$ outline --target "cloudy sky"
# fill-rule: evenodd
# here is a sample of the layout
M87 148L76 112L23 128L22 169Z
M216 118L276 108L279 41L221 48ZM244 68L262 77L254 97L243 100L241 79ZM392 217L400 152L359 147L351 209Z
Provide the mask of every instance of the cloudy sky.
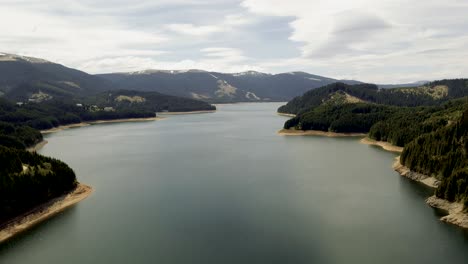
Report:
M227 72L237 72L255 70L273 73L295 71L302 71L337 78L343 78L382 83L394 83L445 78L468 77L468 0L242 0L105 0L0 0L0 52L12 53L43 58L92 73L132 71L147 69L200 69Z

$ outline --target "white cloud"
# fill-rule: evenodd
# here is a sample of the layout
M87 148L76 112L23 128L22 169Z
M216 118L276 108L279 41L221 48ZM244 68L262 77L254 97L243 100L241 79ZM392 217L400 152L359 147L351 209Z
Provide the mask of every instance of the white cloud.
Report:
M219 22L214 25L196 25L189 23L181 23L169 24L165 25L165 29L181 34L196 36L207 36L216 33L226 33L236 28L254 23L256 21L253 17L242 14L229 14L224 17L222 21Z
M205 48L200 51L204 56L198 60L185 59L178 61L165 61L148 58L144 58L133 56L125 56L110 58L97 59L88 61L79 66L80 68L92 72L98 73L121 72L130 72L150 69L159 70L178 70L201 69L209 71L217 71L233 73L242 72L250 70L265 71L266 69L250 63L249 59L243 55L242 51L237 49L224 47L212 47L208 48Z
M289 39L301 44L302 56L288 61L295 67L320 68L321 73L333 76L350 76L357 79L382 82L405 81L415 78L430 79L445 77L463 77L468 70L466 63L462 63L460 58L466 58L468 54L468 41L466 37L468 33L468 2L456 0L439 1L435 0L383 0L379 1L369 0L331 0L327 1L311 0L243 0L242 5L252 13L273 16L291 17L290 26L292 30ZM429 50L433 53L424 52Z
M237 0L224 1L208 0L141 0L137 1L121 0L98 1L86 0L0 0L0 16L5 23L0 23L0 52L14 53L47 59L94 73L115 71L152 69L182 69L195 68L220 71L263 70L271 73L300 70L337 78L343 77L376 82L403 82L424 79L467 77L468 33L468 2L463 0L378 0Z
M223 31L223 28L215 26L196 26L192 24L169 24L165 26L168 30L181 34L196 36L204 36Z
M67 18L60 16L52 16L20 8L3 7L1 11L2 20L14 22L14 27L9 23L0 23L0 47L6 52L45 58L50 60L75 65L78 61L99 57L130 55L152 56L163 52L153 48L169 39L158 31L152 32L129 29L112 18L100 17L89 18L85 17L73 17Z
M232 27L239 26L243 26L255 23L256 21L256 19L254 17L245 15L246 14L231 14L226 16L225 15L224 25L227 26Z
M213 47L209 48L205 48L200 51L207 57L222 59L232 61L243 61L247 59L243 54L242 50L232 48L220 47Z

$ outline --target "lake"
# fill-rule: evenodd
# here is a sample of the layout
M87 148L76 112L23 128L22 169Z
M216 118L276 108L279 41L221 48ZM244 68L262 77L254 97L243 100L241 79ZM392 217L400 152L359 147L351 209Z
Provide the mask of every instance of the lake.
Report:
M400 176L391 169L395 155L376 147L360 144L358 138L290 137L280 136L276 133L287 119L276 114L279 103L248 104L219 105L217 113L169 116L163 121L131 123L103 124L61 131L45 136L49 143L39 152L66 161L75 171L80 181L93 187L95 192L86 200L0 246L0 263L10 264L23 263L45 264L64 263L201 263L205 264L254 263L439 263L468 263L468 234L463 230L439 221L437 212L426 205L424 200L433 193L430 189Z

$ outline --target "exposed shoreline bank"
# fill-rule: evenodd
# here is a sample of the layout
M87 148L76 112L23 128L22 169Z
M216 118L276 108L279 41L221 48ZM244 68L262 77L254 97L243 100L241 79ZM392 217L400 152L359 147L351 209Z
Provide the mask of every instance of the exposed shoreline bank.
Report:
M182 115L197 114L201 114L214 113L217 111L215 110L202 110L200 111L195 111L177 112L157 112L157 114L162 116L169 115Z
M447 223L455 225L462 228L468 228L468 213L464 211L464 204L457 202L451 202L437 197L434 195L426 199L426 202L430 207L440 209L448 214L440 218L441 221ZM398 155L392 167L397 172L403 177L405 177L413 181L419 182L431 188L436 189L441 182L434 177L415 172L400 163L400 158ZM319 136L334 137L366 136L366 134L351 134L316 131L307 131L283 129L277 132L279 135L290 136ZM391 143L382 141L376 141L366 137L360 139L360 143L364 144L377 146L387 151L395 153L402 153L404 148L392 145Z
M82 184L78 184L78 186L71 192L37 206L26 213L11 220L0 229L0 243L1 243L26 230L42 222L87 198L93 191L92 187Z
M456 225L462 228L468 228L468 213L464 211L464 204L457 202L451 202L444 199L439 198L434 195L426 199L426 202L430 207L440 209L448 214L440 218L441 221L451 224ZM414 181L422 183L434 189L438 187L441 182L434 177L433 177L412 171L408 168L400 163L399 157L397 157L393 166L394 170L398 172L402 176Z
M429 187L434 188L434 189L438 187L440 183L441 182L434 177L419 173L412 171L407 167L401 164L400 161L400 157L396 157L394 163L392 167L396 171L402 176L412 180L415 181L422 183Z
M366 134L360 133L341 133L329 132L314 130L305 130L307 131L302 130L282 129L277 132L279 135L286 136L315 136L336 137L361 137L366 136Z
M37 152L45 146L48 142L49 141L43 140L39 142L33 146L30 147L26 149L27 151L32 152Z
M460 227L468 229L468 213L463 211L464 207L463 203L455 202L450 202L446 200L437 197L434 195L426 199L426 203L430 206L444 211L448 214L440 218L441 221L451 224L456 225Z
M64 125L49 129L39 131L43 134L45 134L57 132L65 129L83 127L95 124L115 123L134 122L159 121L165 118L157 116L156 117L144 118L130 118L122 119L104 120L88 121L74 124Z
M40 133L44 134L48 134L57 132L68 129L75 128L84 127L96 124L116 123L133 122L143 122L163 120L164 118L165 117L161 117L157 116L158 117L144 118L131 118L125 119L103 120L99 120L86 122L76 123L75 124L63 125L49 129L44 130L40 130ZM48 142L49 141L43 140L32 146L27 148L26 150L30 152L37 152L45 146Z
M288 117L292 117L293 118L297 116L294 114L283 113L277 112L278 115Z
M362 139L361 138L360 143L368 145L372 145L380 147L385 150L387 151L400 153L403 152L403 147L399 147L392 144L388 142L382 141L376 141L371 139L367 137L366 137Z

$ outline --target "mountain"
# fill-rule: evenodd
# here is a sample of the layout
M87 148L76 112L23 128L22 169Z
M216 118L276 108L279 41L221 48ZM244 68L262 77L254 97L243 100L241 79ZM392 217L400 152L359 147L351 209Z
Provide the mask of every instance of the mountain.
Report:
M237 102L286 101L307 91L316 88L338 81L334 79L310 74L303 72L295 72L276 74L269 74L252 71L232 74L197 70L178 71L148 70L144 71L127 73L114 73L97 75L112 82L121 89L129 89L143 91L156 91L161 93L203 100L210 102ZM356 83L356 81L344 81L350 83Z
M363 102L397 106L413 106L436 105L449 100L468 96L468 79L454 79L452 80L444 80L436 81L417 87L409 87L386 89L379 89L377 85L367 84L350 85L343 83L334 83L315 89L309 91L303 95L295 98L279 109L279 113L298 114L310 110L323 104L337 104Z
M65 66L40 59L10 54L0 53L0 96L13 100L24 102L31 101L39 102L54 98L58 98L84 96L104 91L113 89L113 84L105 79L85 73L81 71L65 67Z
M140 96L144 101L140 103L135 103L130 106L146 109L144 111L159 111L163 110L174 111L186 111L213 110L214 107L207 103L193 99L170 96L155 92L151 93L147 93L139 92L139 94L133 93L129 91L120 91L112 82L100 77L92 75L54 63L41 59L10 54L0 53L0 97L13 101L26 103L30 102L39 103L57 100L65 101L71 104L75 103L90 102L90 104L100 104L92 101L109 90L115 91L114 95L123 92L121 98L130 93L134 96ZM110 105L102 105L102 107L114 107L116 102L106 102ZM124 99L119 105L123 105L125 101Z
M55 63L41 59L10 54L0 53L0 96L14 101L25 102L40 102L59 98L81 98L111 90L127 90L148 91L218 103L237 102L287 101L312 89L337 82L353 85L363 83L355 80L340 80L311 74L303 72L294 72L275 74L269 74L253 71L232 74L197 70L180 71L150 70L126 73L116 73L93 75ZM385 88L400 86L402 85L380 85ZM410 87L417 84L408 84L404 87Z

